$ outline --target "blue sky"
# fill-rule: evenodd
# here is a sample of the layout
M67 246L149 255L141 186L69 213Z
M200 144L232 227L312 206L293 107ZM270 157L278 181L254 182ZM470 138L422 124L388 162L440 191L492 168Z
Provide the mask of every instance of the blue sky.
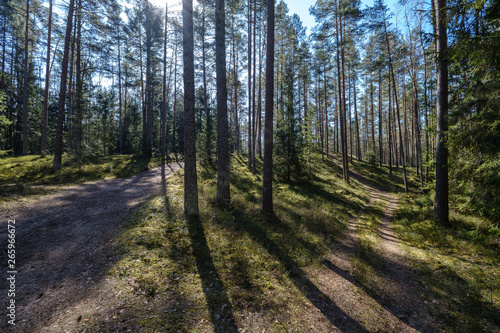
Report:
M287 4L291 14L295 13L299 15L303 23L308 29L307 33L309 34L311 29L316 25L315 20L313 16L309 14L309 8L315 4L316 0L284 0ZM386 0L385 2L391 11L395 12L397 0ZM363 9L367 6L372 6L374 2L373 0L361 0L361 8ZM393 16L393 21L395 18ZM280 0L276 0L277 2Z

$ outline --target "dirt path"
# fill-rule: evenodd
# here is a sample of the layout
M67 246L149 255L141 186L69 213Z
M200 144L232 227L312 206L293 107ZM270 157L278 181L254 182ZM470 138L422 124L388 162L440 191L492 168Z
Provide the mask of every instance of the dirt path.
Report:
M0 331L31 332L49 331L54 332L68 332L68 321L78 321L82 318L74 313L75 307L96 306L99 310L99 300L90 302L85 301L97 295L93 292L97 285L103 296L101 302L106 296L106 268L115 262L116 258L110 257L113 247L113 239L123 228L131 211L147 198L161 191L164 179L183 167L181 164L171 164L141 173L132 177L97 181L68 187L54 194L44 196L39 199L2 212L0 216L0 241L3 253L2 258L7 258L7 220L15 220L16 240L16 327L8 326L4 316L0 320ZM0 269L1 273L0 295L2 309L7 305L7 287L6 283L7 261L2 259Z
M397 207L397 199L390 194L381 190L355 171L351 169L351 176L359 181L370 194L371 198L368 204L362 209L349 221L347 230L336 251L325 257L325 265L317 271L307 273L314 276L313 280L317 282L320 289L326 295L343 311L350 320L360 323L363 328L343 328L341 322L335 329L345 332L369 331L384 332L437 332L435 323L428 313L425 305L420 299L419 287L415 281L412 269L404 258L404 254L397 238L392 231L390 225L394 212ZM379 232L378 251L385 263L384 272L376 276L375 288L368 288L360 284L353 275L354 269L353 258L355 254L357 241L356 232L359 223L358 219L368 208L373 206L379 199L387 203L382 220L382 225ZM341 166L341 162L333 158L334 162Z

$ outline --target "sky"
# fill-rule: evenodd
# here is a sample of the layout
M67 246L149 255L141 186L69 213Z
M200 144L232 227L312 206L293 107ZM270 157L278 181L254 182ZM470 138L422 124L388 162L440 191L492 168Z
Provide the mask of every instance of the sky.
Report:
M290 15L297 14L299 15L301 19L304 26L307 27L307 34L309 35L312 28L316 25L315 18L309 14L309 8L315 4L316 0L285 0L288 6ZM182 1L181 0L149 0L154 4L159 7L164 8L166 1L168 2L170 8L180 10ZM397 0L386 0L385 2L392 12L396 9L396 4ZM361 0L361 8L363 9L367 6L372 6L375 0ZM275 0L276 3L280 0Z

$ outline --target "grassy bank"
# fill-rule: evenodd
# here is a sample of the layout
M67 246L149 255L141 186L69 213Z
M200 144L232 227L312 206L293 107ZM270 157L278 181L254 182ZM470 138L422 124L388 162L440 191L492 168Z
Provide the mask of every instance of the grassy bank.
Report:
M451 213L450 227L441 226L433 217L433 201L431 195L420 195L410 194L401 197L400 204L393 226L401 239L407 244L405 248L408 256L419 273L419 280L426 288L425 298L432 314L438 317L443 330L449 332L498 332L500 325L500 230L498 225L481 218Z
M83 159L81 165L77 164L74 159L64 155L62 161L64 166L59 170L55 172L52 168L53 155L42 158L38 155L33 155L12 157L4 155L0 157L0 201L21 197L25 197L40 194L45 194L55 189L61 184L71 184L102 179L131 176L141 172L161 165L161 159L157 157L148 158L132 155L117 155L94 157L87 157Z

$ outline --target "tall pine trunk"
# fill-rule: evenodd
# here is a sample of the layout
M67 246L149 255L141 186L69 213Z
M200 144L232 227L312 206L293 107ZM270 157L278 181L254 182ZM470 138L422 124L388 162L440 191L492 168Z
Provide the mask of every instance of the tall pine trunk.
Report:
M198 198L197 176L196 165L196 135L195 112L194 61L193 0L183 0L183 43L184 81L184 148L185 156L184 179L184 209L186 217L199 217Z
M230 167L229 144L229 134L227 104L227 94L225 46L225 19L224 0L216 0L216 21L215 25L216 33L216 73L217 95L217 189L216 200L218 204L223 207L227 207L230 203Z
M49 89L50 87L50 63L51 43L52 21L52 15L53 1L49 0L49 7L48 30L47 42L46 65L45 90L44 93L44 104L42 125L41 138L41 157L45 157L47 153L47 137L48 115Z
M273 88L274 74L274 0L269 0L267 3L267 30L266 67L266 80L265 111L264 144L263 181L263 188L262 207L264 212L268 214L273 214L273 208L272 184L273 150L273 112L274 92Z
M248 148L248 166L250 170L252 166L252 150L253 152L252 145L252 91L251 87L252 75L252 29L251 31L252 26L251 21L252 21L251 14L251 0L248 0L248 60L248 105Z
M449 222L448 183L448 150L446 146L448 126L447 118L448 110L448 66L446 58L447 46L446 15L445 11L446 5L446 0L436 0L436 15L437 37L437 59L436 64L437 86L436 85L437 109L436 162L436 188L434 212L437 219L442 223L446 224Z
M167 101L166 94L167 90L166 81L167 64L166 59L167 53L168 31L168 3L166 3L165 12L165 24L163 52L163 76L162 87L163 85L162 94L162 99L161 122L161 158L167 157L168 161L167 150L167 131L166 127L167 119Z
M26 1L25 32L25 38L24 61L24 75L23 98L23 105L22 128L22 155L28 155L28 104L29 95L28 97L29 87L29 25L30 1L28 0Z
M66 88L67 84L67 74L69 58L69 52L71 37L73 18L74 6L75 0L70 0L68 12L65 40L61 71L61 81L59 95L58 120L57 124L56 135L55 150L53 164L53 169L57 170L61 168L62 154L62 142L63 126L65 115Z

